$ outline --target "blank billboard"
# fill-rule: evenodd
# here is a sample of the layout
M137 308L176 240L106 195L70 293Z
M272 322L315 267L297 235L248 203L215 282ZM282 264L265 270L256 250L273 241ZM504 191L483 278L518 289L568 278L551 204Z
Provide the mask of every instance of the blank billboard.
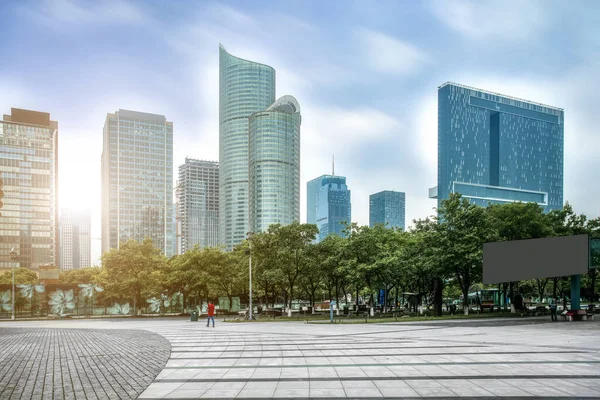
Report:
M569 236L489 243L485 243L483 249L483 284L489 284L561 276L583 274L588 272L589 262L589 244L588 235Z

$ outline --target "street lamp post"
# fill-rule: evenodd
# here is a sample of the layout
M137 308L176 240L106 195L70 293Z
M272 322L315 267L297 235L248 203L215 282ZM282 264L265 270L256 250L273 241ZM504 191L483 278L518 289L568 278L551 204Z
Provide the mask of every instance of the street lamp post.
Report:
M14 322L15 318L15 267L16 263L17 255L14 248L12 248L10 253L9 254L12 261L12 297L11 295L12 303L12 313L11 318Z
M252 241L251 240L253 233L254 232L247 232L247 234L249 245L249 308L248 321L252 321L253 314L252 295L252 252L251 245Z

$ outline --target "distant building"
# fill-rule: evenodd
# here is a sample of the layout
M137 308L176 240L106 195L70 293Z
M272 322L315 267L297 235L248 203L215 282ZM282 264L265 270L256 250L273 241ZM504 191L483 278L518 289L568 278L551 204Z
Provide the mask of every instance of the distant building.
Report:
M11 268L14 264L9 255L13 247L17 255L16 263L21 267L39 271L40 267L47 265L55 265L58 261L58 203L57 199L58 141L58 122L50 120L50 114L46 113L12 108L10 115L5 115L0 123L0 176L3 181L3 205L0 211L0 269Z
M563 208L564 114L562 109L494 93L454 83L446 83L438 88L438 186L430 190L430 198L438 198L438 205L452 193L456 192L476 204L484 206L494 203L527 202L537 203L547 211Z
M176 190L177 202L177 215L180 229L178 233L180 238L180 255L197 245L201 247L212 247L220 245L219 234L219 163L214 161L208 161L186 158L185 163L179 166L178 186Z
M300 127L301 121L300 106L295 98L291 96L283 96L264 111L251 114L249 122L249 227L251 232L265 232L271 224L287 225L300 220Z
M257 112L266 110L275 100L275 70L270 66L242 59L230 54L220 45L219 80L219 112L220 210L221 239L227 250L245 240L249 224L249 151L248 147L249 131L249 117Z
M152 239L154 246L162 250L165 255L172 256L174 248L173 199L173 123L167 121L165 116L125 110L120 110L112 114L107 114L103 135L102 172L102 253L118 247L121 243L131 239L142 241L146 238Z
M307 223L312 224L316 224L319 229L316 241L320 241L330 234L336 234L340 236L344 236L344 222L351 223L351 193L346 184L346 178L341 176L328 175L324 175L307 182Z
M378 224L382 224L390 228L400 228L405 231L405 192L387 191L383 191L381 192L370 195L369 226L373 227Z
M61 208L59 224L60 238L60 257L59 266L61 270L70 270L83 268L91 266L91 239L90 234L91 216L90 211L74 211L68 208Z

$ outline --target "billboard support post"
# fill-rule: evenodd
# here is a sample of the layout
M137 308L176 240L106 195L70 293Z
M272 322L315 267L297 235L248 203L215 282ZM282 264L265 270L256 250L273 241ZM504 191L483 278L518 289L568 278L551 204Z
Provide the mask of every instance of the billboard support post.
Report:
M571 310L574 311L578 311L580 308L580 281L581 275L572 275L571 278Z

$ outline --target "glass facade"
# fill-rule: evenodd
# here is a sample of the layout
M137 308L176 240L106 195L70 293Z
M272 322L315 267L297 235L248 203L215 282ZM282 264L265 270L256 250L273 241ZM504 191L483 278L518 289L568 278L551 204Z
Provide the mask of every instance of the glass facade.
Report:
M107 116L104 128L102 163L102 252L118 248L119 244L130 239L141 241L147 238L152 239L154 246L162 250L165 255L172 256L174 247L173 216L173 126L164 116L124 110L120 110Z
M51 121L48 113L17 109L13 108L10 115L5 115L0 124L0 175L3 181L3 205L0 211L0 269L10 269L15 265L9 255L13 247L17 255L16 266L36 270L45 265L56 265L58 261L57 169L58 163L57 141L58 137L58 125L56 121Z
M275 71L272 67L232 56L220 45L219 84L219 140L220 174L220 210L221 242L229 249L244 240L248 231L249 217L248 207L249 153L248 143L249 131L249 117L254 113L265 110L275 101Z
M279 224L286 225L300 220L300 128L301 122L300 107L296 99L291 96L283 96L264 111L252 114L249 119L249 196L250 232L265 232L271 224Z
M446 83L438 89L438 186L430 191L430 197L438 199L438 205L453 192L458 192L474 203L485 206L491 203L522 202L536 202L547 211L562 208L563 202L564 118L564 113L562 109L485 91L453 83Z
M405 192L387 191L384 191L370 195L370 205L369 224L371 228L378 224L382 224L389 228L400 228L405 231Z
M178 185L176 190L177 200L177 213L180 226L180 240L179 253L182 254L197 245L201 248L219 246L219 162L186 158L184 164L179 167Z
M90 211L76 211L66 208L61 208L60 213L59 227L60 237L60 270L66 270L79 269L91 266L91 239L90 234L91 216Z
M324 175L307 182L307 223L317 225L319 232L317 236L317 242L322 240L330 234L336 234L340 236L345 236L343 231L345 227L344 222L351 223L351 193L346 184L346 178L341 176Z

